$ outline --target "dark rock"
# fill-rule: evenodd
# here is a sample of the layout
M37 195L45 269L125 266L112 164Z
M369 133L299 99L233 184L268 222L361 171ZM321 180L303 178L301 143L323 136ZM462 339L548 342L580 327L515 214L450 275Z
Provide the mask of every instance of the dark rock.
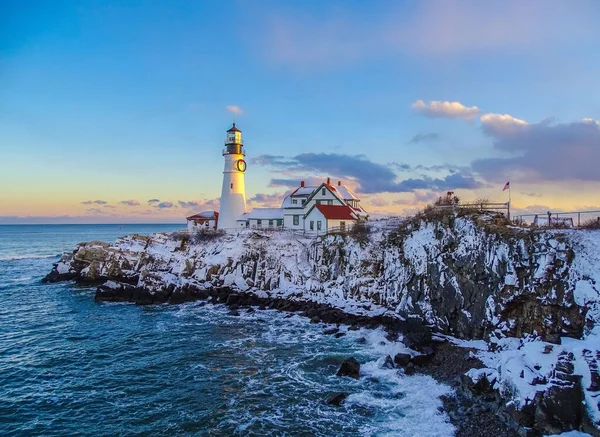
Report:
M356 343L361 344L365 344L367 343L367 339L364 337L359 337L356 341Z
M433 354L433 350L430 348L426 348L425 353L412 357L411 361L414 365L419 366L424 366L430 363L434 355Z
M360 368L360 364L357 360L352 357L350 357L343 362L340 367L337 373L337 376L347 376L355 379L359 379Z
M347 329L350 331L355 331L359 330L359 327L358 326L353 324L354 325L352 325Z
M337 392L332 395L327 399L326 403L329 405L340 406L347 397L348 393L341 392Z
M339 329L337 328L332 328L324 331L322 332L326 335L331 335L335 334L339 332Z
M234 311L238 309L239 309L239 305L235 304L234 304L230 306L230 310Z
M240 295L238 294L232 293L227 296L226 301L225 303L229 306L231 306L235 304L238 304L240 300Z
M259 304L258 310L266 310L266 306L261 304L260 306Z
M463 388L476 395L482 396L483 395L490 394L494 392L493 385L495 381L495 378L490 381L487 376L483 375L475 382L467 375L463 374L460 378Z
M550 354L552 352L553 348L553 346L551 345L545 345L543 353L546 354Z
M544 336L544 340L549 343L560 345L561 343L561 338L560 334L547 334Z
M399 353L395 355L394 359L394 363L399 366L404 367L408 365L410 363L411 359L411 355L406 353Z
M415 372L415 368L413 364L414 363L409 363L404 369L404 374L409 376L414 374Z
M344 332L339 332L335 334L335 338L340 338L346 335Z
M391 357L390 355L386 356L385 360L382 366L384 368L393 369L394 367L394 363Z
M240 316L240 313L236 310L232 311L229 314L232 316Z
M254 308L250 307L246 309L247 313L253 313L255 312Z
M552 377L549 383L553 385L545 391L537 392L533 402L535 406L534 421L534 428L545 433L554 434L569 430L579 430L582 424L582 403L584 398L580 382L582 377L574 374L573 353L562 352L558 357Z
M315 324L320 323L321 321L320 317L319 316L315 316L311 318L310 323Z

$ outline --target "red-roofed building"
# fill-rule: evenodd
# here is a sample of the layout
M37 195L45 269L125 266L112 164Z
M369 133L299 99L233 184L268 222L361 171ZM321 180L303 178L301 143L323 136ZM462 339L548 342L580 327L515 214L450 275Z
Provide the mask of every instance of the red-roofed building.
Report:
M350 210L353 214L352 219L346 217L346 220L336 219L332 218L328 219L332 224L334 220L347 222L350 220L368 220L368 213L361 207L360 200L350 189L343 185L341 181L332 184L331 179L328 178L326 182L319 185L307 186L304 181L284 199L282 204L284 228L311 231L310 226L310 220L306 216L312 212L315 205L332 206L340 206L347 207L344 211ZM320 221L324 231L327 227L322 216L321 220L314 220L312 231L317 231L316 227L318 221ZM340 226L338 225L330 225L329 228Z
M206 211L188 217L186 218L187 222L187 229L191 231L208 230L216 230L218 223L219 212L215 211Z
M349 205L337 205L319 204L315 203L304 216L304 227L306 232L315 233L325 232L334 229L338 229L343 230L351 228L360 219L357 214Z

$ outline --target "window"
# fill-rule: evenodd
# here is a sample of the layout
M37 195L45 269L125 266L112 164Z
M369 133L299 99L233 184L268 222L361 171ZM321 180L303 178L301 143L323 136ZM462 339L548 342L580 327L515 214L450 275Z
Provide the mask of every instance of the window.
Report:
M324 197L326 194L326 188L322 188L321 193Z
M233 189L233 183L231 183L230 186L231 189Z
M310 221L310 229L311 231L314 230L314 221Z
M283 226L283 221L282 219L278 219L277 222L277 226Z
M322 223L321 221L317 221L317 229L319 232L322 228Z
M257 225L260 227L262 224L262 220L260 219L257 220Z
M306 199L302 199L301 201L302 205L304 205L306 201Z
M269 220L268 223L270 227L273 226L273 220Z
M295 199L293 199L292 202L292 204L297 204L297 200Z
M298 226L299 224L299 215L294 215L293 218L293 224L294 226Z
M345 229L345 221L340 221L340 229L343 230Z
M333 205L333 200L327 200L327 205Z

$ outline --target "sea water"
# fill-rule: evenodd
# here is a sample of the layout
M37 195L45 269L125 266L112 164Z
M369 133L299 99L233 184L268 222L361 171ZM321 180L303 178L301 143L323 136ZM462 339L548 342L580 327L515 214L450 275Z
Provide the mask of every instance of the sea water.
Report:
M451 436L454 429L441 409L440 396L451 392L449 388L424 375L404 376L399 370L382 368L384 356L404 350L402 344L389 342L380 330L347 331L341 338L323 334L324 325L312 324L302 316L268 310L249 313L243 309L234 317L225 306L197 302L180 305L137 306L129 303L95 303L94 289L69 283L41 284L41 280L63 251L71 251L78 242L94 240L114 241L119 235L177 230L178 225L32 225L28 226L0 226L0 435L91 435L324 436ZM360 380L334 376L342 360L352 355L362 364ZM328 397L336 392L349 392L349 397L338 407L325 404Z

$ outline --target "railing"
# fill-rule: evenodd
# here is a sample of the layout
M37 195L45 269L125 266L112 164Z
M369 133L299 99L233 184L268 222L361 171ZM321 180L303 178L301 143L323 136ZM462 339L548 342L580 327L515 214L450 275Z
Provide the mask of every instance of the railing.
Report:
M577 222L577 226L581 226L583 216L584 221L586 218L591 219L597 218L596 219L600 220L600 210L587 210L585 211L557 212L553 212L524 214L517 215L514 221L521 222L527 222L526 218L531 218L533 224L545 226L551 226L570 218L572 223Z
M506 211L507 217L510 220L510 202L475 202L471 203L465 203L441 205L435 205L433 209L446 209L455 211L456 210L466 210L489 211Z
M245 150L240 147L234 150L235 149L229 149L227 146L222 149L222 155L233 154L239 154L243 156L245 156Z

